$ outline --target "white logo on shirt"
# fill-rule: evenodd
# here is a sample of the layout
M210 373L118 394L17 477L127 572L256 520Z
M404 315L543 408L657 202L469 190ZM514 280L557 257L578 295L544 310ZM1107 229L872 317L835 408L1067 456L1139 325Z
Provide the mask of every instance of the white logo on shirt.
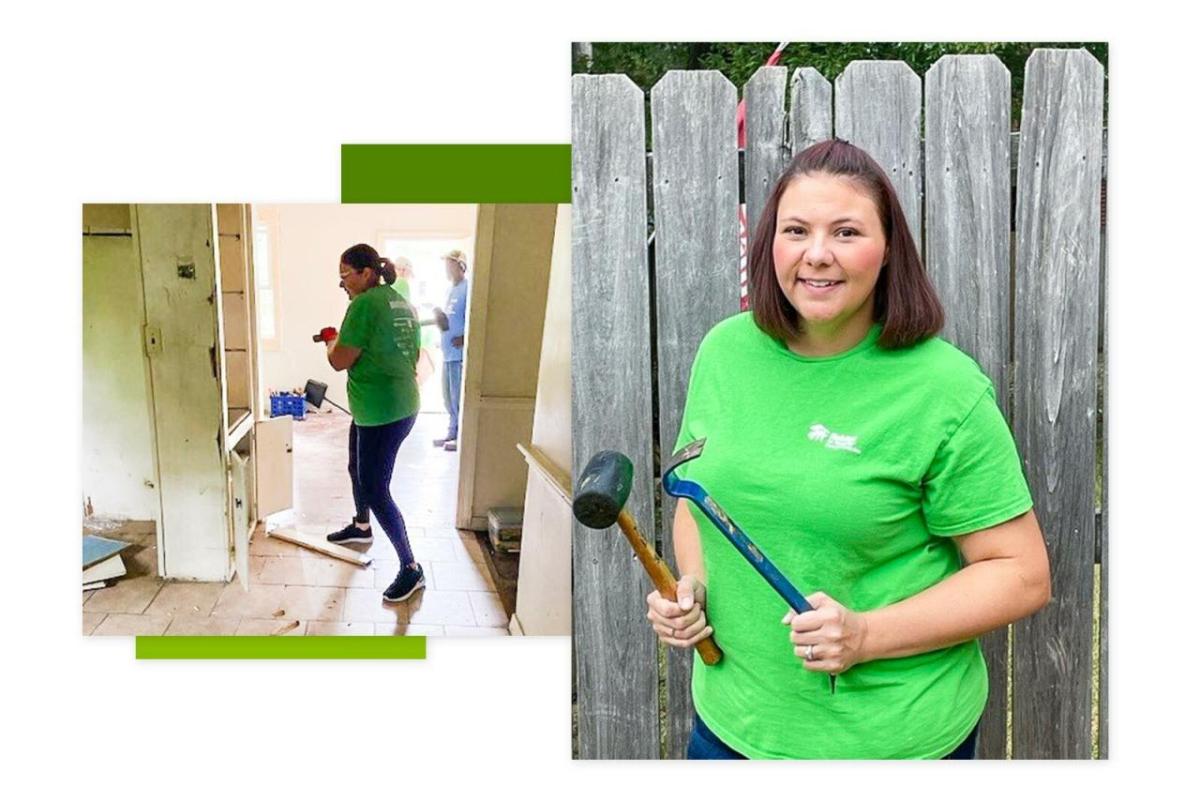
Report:
M823 442L828 449L845 451L857 454L862 454L857 445L858 436L836 433L819 423L815 423L809 428L808 437L810 441Z

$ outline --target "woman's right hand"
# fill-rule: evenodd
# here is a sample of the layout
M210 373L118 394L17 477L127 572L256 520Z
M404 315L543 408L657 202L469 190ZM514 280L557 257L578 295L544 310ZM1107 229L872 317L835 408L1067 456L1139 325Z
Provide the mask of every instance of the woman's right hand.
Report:
M648 612L647 616L659 638L664 644L682 648L690 647L712 634L712 628L708 625L704 609L706 602L706 588L702 582L690 575L684 575L678 581L676 601L667 600L656 590L647 596Z

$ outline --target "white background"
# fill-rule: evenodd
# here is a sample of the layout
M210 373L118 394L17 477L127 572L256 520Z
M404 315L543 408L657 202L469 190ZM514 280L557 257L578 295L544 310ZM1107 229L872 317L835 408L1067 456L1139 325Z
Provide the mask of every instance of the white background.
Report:
M299 3L95 3L81 8L20 5L7 11L0 36L4 284L8 417L4 432L4 687L1 756L7 797L266 797L270 798L549 797L772 795L809 799L1047 796L1068 793L1087 799L1191 785L1196 738L1194 597L1197 529L1196 317L1197 269L1195 49L1179 22L1151 2L1136 3L1120 17L1105 16L1099 4L1004 3L991 18L971 17L964 4L681 4L674 14L644 2L560 5L338 2L311 10ZM76 565L80 499L80 204L87 201L197 201L332 202L339 195L339 145L344 142L568 142L570 40L786 40L1107 40L1112 43L1109 186L1111 503L1111 761L1106 764L819 764L723 765L571 762L569 737L570 647L566 638L503 641L431 640L426 662L135 662L131 640L81 638Z

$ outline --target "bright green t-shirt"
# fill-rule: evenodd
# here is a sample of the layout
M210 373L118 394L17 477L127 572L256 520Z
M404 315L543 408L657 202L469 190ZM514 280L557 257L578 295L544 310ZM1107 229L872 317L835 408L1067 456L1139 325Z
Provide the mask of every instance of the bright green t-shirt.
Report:
M1033 506L1012 436L998 408L991 383L972 359L937 337L898 351L878 347L879 325L853 349L827 358L801 357L759 330L747 311L716 325L704 339L694 362L677 449L697 438L707 438L702 456L682 467L680 475L699 482L803 594L821 591L853 610L866 611L907 599L961 569L952 537L998 524L1028 511ZM987 697L987 672L977 640L919 655L861 663L840 676L832 695L827 674L805 670L781 621L787 605L706 518L688 504L699 528L708 586L707 614L725 658L712 668L695 658L692 689L695 707L706 724L730 747L751 758L942 758L963 741L981 716Z
M360 426L375 426L387 424L414 415L420 408L420 399L415 370L419 349L420 326L415 312L407 302L388 286L381 285L373 288L354 298L349 305L338 336L338 343L362 349L360 356L348 371L348 392L350 409L355 423Z

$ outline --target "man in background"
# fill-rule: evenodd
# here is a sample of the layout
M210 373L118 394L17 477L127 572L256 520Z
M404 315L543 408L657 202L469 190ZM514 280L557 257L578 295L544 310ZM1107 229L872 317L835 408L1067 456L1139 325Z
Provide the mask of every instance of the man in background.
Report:
M434 308L435 319L442 333L443 371L443 391L445 403L450 418L447 436L433 440L434 446L449 451L457 451L457 443L462 376L463 347L464 343L468 286L465 276L467 266L465 256L461 250L452 250L444 256L447 275L452 284L447 296L445 312L440 308Z

